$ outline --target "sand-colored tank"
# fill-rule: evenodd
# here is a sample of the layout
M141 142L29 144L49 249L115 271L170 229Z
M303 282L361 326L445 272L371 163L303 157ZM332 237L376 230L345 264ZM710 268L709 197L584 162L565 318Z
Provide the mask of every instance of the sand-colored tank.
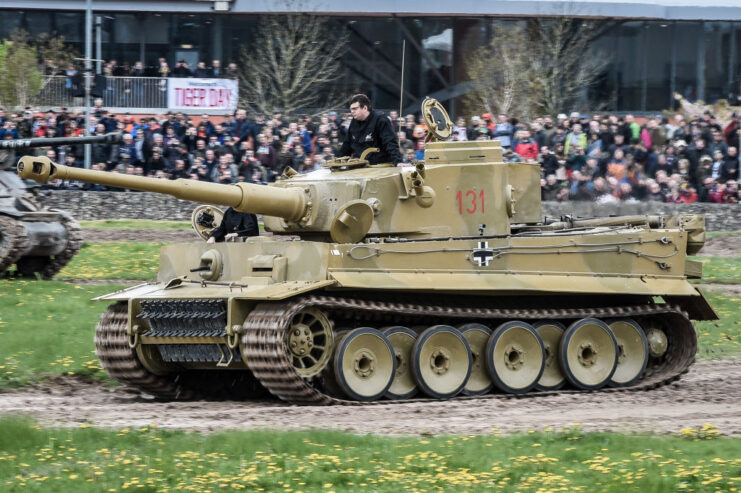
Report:
M42 182L56 177L161 193L264 215L265 229L273 235L211 245L202 240L162 247L157 280L97 298L116 302L102 318L96 333L97 353L104 368L117 380L167 400L202 395L248 398L269 392L287 402L322 404L416 398L449 399L458 395L515 394L562 389L647 389L675 380L693 363L697 346L692 320L717 319L712 307L688 279L701 277L701 264L688 258L705 243L704 217L696 215L542 219L538 164L504 162L498 141L447 142L452 125L441 104L428 98L421 108L430 129L424 159L413 166L370 165L365 159L337 159L314 173L298 174L289 169L274 185L224 185L187 180L161 180L68 168L41 158L22 158L19 175Z

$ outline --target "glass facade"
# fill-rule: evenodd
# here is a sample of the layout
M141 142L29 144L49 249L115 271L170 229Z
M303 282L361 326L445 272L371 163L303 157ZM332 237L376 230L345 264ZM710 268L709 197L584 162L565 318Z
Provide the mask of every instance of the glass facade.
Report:
M657 111L673 105L672 92L679 92L691 100L700 99L707 101L738 96L741 79L741 22L641 21L617 22L593 43L592 52L584 55L604 57L607 61L602 77L592 90L593 99L601 101L601 107L583 109L615 111ZM461 95L457 84L466 83L465 61L469 53L486 43L494 29L501 29L516 19L456 17L392 17L328 18L329 29L348 29L350 44L343 61L344 75L335 88L349 94L357 90L367 91L378 108L398 108L400 91L402 42L406 39L406 60L404 78L404 106L415 106L428 94L449 101L450 112L455 113L455 96ZM237 14L128 13L100 13L103 59L133 62L141 60L146 66L156 67L159 57L166 58L172 67L181 58L195 66L195 61L220 59L223 64L239 60L241 46L251 43L259 16ZM34 35L53 32L61 34L80 53L84 52L84 13L72 12L0 10L0 38L7 37L13 29L23 29Z

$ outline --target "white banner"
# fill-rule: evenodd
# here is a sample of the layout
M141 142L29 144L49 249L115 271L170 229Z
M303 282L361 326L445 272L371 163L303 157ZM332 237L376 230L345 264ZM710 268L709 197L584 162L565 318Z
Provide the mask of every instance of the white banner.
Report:
M168 79L168 109L175 110L184 110L201 109L207 112L232 112L236 110L238 101L238 81L229 79L169 78Z

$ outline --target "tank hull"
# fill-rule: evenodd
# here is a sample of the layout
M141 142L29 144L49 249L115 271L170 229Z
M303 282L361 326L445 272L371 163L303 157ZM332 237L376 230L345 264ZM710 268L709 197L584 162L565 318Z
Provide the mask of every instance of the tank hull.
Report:
M82 235L78 224L66 212L44 208L28 187L26 183L10 172L0 171L0 278L15 266L15 274L32 277L38 275L46 279L51 278L69 262L82 245Z
M209 393L204 387L179 387L175 390L161 382L180 382L179 375L210 371L228 380L241 371L254 390L242 396L259 395L261 387L284 400L296 403L332 404L354 401L338 388L329 363L310 377L301 374L300 358L289 346L306 340L293 337L297 318L316 311L326 315L333 348L326 349L328 359L337 358L333 351L342 335L361 326L380 331L391 326L407 326L420 335L430 326L444 325L455 327L478 322L491 330L514 321L533 325L548 322L570 326L584 319L637 319L644 332L656 328L668 337L672 351L648 362L646 371L628 388L641 389L673 381L693 363L697 342L690 319L712 318L714 314L701 293L686 280L686 236L678 229L600 228L576 233L398 242L386 240L359 244L342 244L262 238L253 238L243 243L204 244L200 242L163 246L157 281L96 298L120 303L113 308L121 320L117 327L123 346L112 349L99 346L99 355L113 376L136 387L136 381L118 373L105 354L129 350L130 359L169 390L159 396L168 399ZM219 259L221 276L215 281L196 279L190 270L202 266L203 259ZM104 324L98 330L102 334L111 329Z
M0 250L0 277L15 265L17 275L31 276L38 275L49 280L64 267L80 249L82 245L82 237L79 225L66 214L47 211L4 214L0 210L0 242L3 246Z

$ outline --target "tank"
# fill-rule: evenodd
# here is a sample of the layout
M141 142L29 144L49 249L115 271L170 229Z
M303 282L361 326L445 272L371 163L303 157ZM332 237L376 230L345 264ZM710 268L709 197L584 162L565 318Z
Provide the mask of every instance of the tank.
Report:
M411 166L370 165L366 159L336 159L317 171L300 175L289 168L276 183L224 185L187 180L162 180L68 168L42 158L24 157L19 164L19 175L42 182L55 177L167 194L187 200L263 215L265 229L273 235L211 245L202 240L163 246L156 280L95 298L113 303L101 318L95 337L96 351L102 365L114 379L161 399L277 397L294 404L337 404L552 392L571 390L647 390L676 380L692 365L698 345L692 321L718 318L700 291L687 280L701 278L701 263L689 259L705 242L704 217L692 214L593 218L542 218L538 164L504 162L499 141L449 142L452 125L442 105L428 98L421 107L429 130L423 160Z
M32 277L37 275L49 280L70 261L82 246L82 234L79 226L68 212L44 207L35 192L36 185L22 181L14 172L0 170L0 278L15 266L14 275ZM120 134L110 134L101 136L70 138L40 138L0 141L0 149L17 149L98 142L113 143L120 141Z

